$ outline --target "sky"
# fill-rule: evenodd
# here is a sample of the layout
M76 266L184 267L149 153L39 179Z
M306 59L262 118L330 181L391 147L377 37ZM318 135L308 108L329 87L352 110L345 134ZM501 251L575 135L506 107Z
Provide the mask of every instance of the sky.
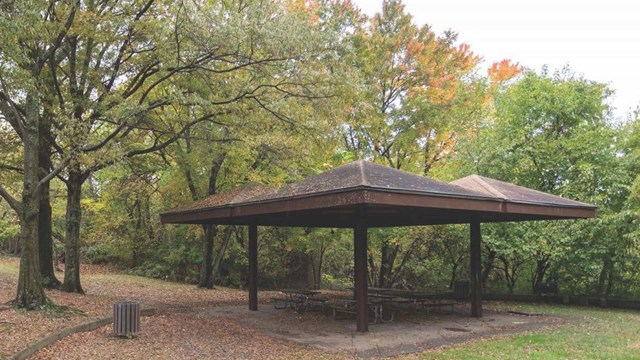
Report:
M411 13L417 25L428 24L438 35L449 28L457 32L459 41L469 44L472 50L484 59L483 68L503 59L509 59L537 72L546 64L552 72L568 64L574 72L582 75L587 79L609 84L614 93L609 104L615 107L614 116L619 119L626 118L629 111L640 105L640 22L637 18L640 13L640 3L633 0L584 1L568 0L404 0L407 12ZM351 0L366 13L371 15L381 10L381 0Z

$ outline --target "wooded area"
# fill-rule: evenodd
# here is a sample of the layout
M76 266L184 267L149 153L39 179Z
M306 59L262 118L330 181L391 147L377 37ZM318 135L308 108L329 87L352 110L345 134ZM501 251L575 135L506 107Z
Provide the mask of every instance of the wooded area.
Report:
M382 13L369 18L347 0L218 1L78 0L71 2L32 0L0 4L0 251L22 256L15 305L33 310L47 303L42 286L82 293L80 262L111 263L137 274L209 287L216 284L244 287L247 273L247 229L233 226L161 226L157 213L245 184L282 185L360 158L445 181L475 173L599 206L597 219L588 221L507 223L483 226L482 282L494 292L531 292L537 282L554 280L565 294L629 297L640 296L640 114L630 113L626 121L614 121L609 104L611 89L567 69L535 71L507 60L492 65L485 76L470 45L459 43L454 32L435 34L428 26L416 27L400 1L384 1ZM468 276L468 226L453 225L369 230L369 280L376 288L443 289ZM315 288L352 283L353 247L351 230L265 227L259 233L260 286L272 288L303 283ZM64 278L55 273L60 262L64 262Z

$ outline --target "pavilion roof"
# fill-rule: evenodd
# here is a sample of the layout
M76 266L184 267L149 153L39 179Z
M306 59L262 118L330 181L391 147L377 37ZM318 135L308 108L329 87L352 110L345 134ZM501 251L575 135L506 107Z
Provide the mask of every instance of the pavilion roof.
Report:
M555 206L595 208L595 206L585 203L569 199L506 182L474 174L454 181L450 183L482 194L509 202L517 203L536 204Z
M407 172L359 160L314 176L277 188L253 184L211 196L182 208L162 213L161 217L162 223L201 223L306 226L351 227L360 208L366 212L370 226L392 226L461 223L472 221L509 221L595 217L594 206L492 179L474 175L449 183L445 183Z

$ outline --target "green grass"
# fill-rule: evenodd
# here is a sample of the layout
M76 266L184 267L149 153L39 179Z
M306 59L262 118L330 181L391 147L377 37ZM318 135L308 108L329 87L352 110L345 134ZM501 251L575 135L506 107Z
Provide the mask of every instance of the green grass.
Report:
M533 313L553 314L569 318L569 323L552 329L498 338L491 340L471 342L442 350L426 352L421 355L420 359L640 359L640 312L632 311L540 305L520 305L509 304L498 306L512 310Z
M0 274L5 275L13 276L17 276L19 268L18 267L17 263L15 264L11 263L7 261L2 261L2 260L7 258L0 255Z

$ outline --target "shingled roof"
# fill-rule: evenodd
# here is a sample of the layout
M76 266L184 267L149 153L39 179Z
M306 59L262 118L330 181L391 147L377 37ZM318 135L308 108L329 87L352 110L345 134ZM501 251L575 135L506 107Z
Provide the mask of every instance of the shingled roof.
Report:
M309 177L298 182L285 185L275 192L256 197L255 200L265 201L277 199L298 197L348 191L359 188L383 191L417 193L446 196L488 198L485 194L452 184L442 182L408 172L379 165L362 160L358 160L314 176Z
M595 208L595 206L539 191L490 178L477 175L472 175L456 180L450 183L473 191L479 193L509 202L516 203L549 205L549 206Z
M292 184L287 184L277 189L254 185L242 187L228 192L221 193L179 209L161 213L162 223L260 224L264 225L352 227L357 211L366 211L370 226L422 225L448 223L462 223L474 220L486 222L565 218L583 218L595 216L595 207L533 190L487 178L472 176L450 183L446 183L398 170L359 160Z

